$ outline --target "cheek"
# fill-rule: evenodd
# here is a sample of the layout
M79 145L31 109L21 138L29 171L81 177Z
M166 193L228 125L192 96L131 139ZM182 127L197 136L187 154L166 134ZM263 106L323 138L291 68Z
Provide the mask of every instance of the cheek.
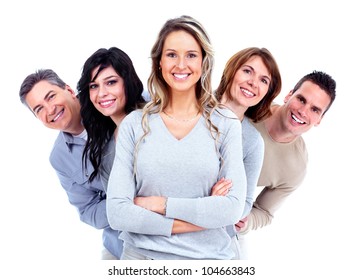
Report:
M202 60L200 60L200 61L195 63L195 69L196 69L201 73L203 69L202 70L203 63L202 65Z
M120 108L124 108L126 103L126 96L123 94L122 94L118 96L117 99L118 104L122 107Z
M92 92L89 94L90 100L93 104L94 105L96 106L97 104L97 96L98 96L96 92Z
M46 126L48 126L48 122L46 117L44 113L43 115L36 117Z
M317 116L319 117L313 117L312 122L313 126L318 126L321 120L321 117Z
M264 98L268 92L269 88L270 87L264 84L260 87L259 94L261 97L262 98Z

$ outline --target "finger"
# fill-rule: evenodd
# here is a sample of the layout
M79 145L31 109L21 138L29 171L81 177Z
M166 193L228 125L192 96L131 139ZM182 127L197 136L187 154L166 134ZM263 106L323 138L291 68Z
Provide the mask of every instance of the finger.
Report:
M211 195L225 195L225 191L231 187L231 180L227 180L223 178L222 178L212 187L211 191Z
M230 183L228 183L222 186L222 188L220 188L220 192L224 193L222 194L227 194L230 190L232 186L232 185L231 181Z
M214 189L213 188L212 195L226 195L231 187L231 183L224 183L218 186Z

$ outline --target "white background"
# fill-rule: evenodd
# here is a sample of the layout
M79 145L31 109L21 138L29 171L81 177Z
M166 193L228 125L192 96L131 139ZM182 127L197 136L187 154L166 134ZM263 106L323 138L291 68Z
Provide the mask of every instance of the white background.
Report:
M66 195L48 161L48 157L57 132L46 128L20 103L18 95L20 85L25 77L39 68L52 68L75 90L83 63L98 48L116 46L125 51L131 58L145 86L150 69L149 52L163 23L168 19L185 14L195 17L206 27L214 46L216 62L213 78L215 88L227 59L238 50L252 46L267 47L278 61L283 80L282 92L278 98L279 103L302 76L314 70L323 70L337 80L337 99L318 128L313 128L305 137L309 150L309 170L303 185L282 207L276 215L272 225L250 234L250 249L256 264L262 270L264 265L273 267L273 271L261 271L273 280L285 275L287 280L334 276L355 279L362 274L359 270L361 246L360 189L361 155L360 138L362 42L361 31L362 21L356 1L349 0L341 1L280 1L276 0L242 1L160 1L113 1L109 0L95 1L24 1L2 1L0 5L0 30L1 128L1 178L2 200L0 204L1 226L0 250L2 273L10 274L6 279L22 279L22 275L32 278L41 275L56 278L63 272L71 278L77 273L81 274L87 269L105 277L104 262L100 265L101 232L80 222L76 210L68 203Z

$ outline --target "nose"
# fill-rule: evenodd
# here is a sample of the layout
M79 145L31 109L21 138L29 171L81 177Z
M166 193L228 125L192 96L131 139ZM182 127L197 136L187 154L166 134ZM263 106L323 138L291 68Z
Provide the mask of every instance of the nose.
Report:
M178 57L177 64L176 62L177 67L181 69L185 68L187 64L185 59L181 57L179 59Z
M46 112L48 116L50 116L54 114L55 114L56 110L56 106L52 104L47 104L49 105L45 106Z
M251 85L253 87L257 87L257 81L254 75L250 76L250 78L248 82L250 86Z
M306 106L302 106L298 109L298 113L299 113L301 117L306 117L307 114L306 113L307 109Z
M103 97L107 95L107 90L105 86L101 85L100 85L98 89L97 95L99 96L97 97Z

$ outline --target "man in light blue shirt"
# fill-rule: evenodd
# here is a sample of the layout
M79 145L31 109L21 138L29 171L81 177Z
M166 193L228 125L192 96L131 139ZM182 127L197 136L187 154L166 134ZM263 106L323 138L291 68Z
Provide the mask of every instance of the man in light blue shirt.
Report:
M60 79L58 75L52 70L47 69L45 70L40 70L26 77L21 86L19 94L21 102L27 106L34 114L46 127L60 131L50 155L50 162L57 174L61 184L68 196L70 203L77 208L82 221L98 229L103 229L103 241L104 249L102 253L102 259L119 259L121 255L123 247L123 242L118 238L119 232L110 228L106 213L106 193L99 177L95 178L90 184L88 177L92 172L92 164L87 164L87 168L84 167L82 156L85 143L87 138L87 134L81 122L80 108L80 104L74 91Z

